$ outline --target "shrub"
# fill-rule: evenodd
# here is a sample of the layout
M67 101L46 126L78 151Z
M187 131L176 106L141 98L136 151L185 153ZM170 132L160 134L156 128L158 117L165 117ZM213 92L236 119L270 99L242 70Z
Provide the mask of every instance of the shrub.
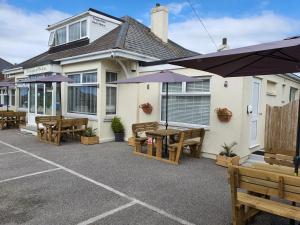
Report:
M114 133L124 133L124 127L122 123L120 118L118 117L114 117L112 120L111 127Z
M230 145L227 145L225 142L223 146L222 144L223 151L220 152L220 155L224 155L228 157L232 157L237 156L234 152L233 154L232 148L236 145L238 144L235 142L231 143Z
M96 129L94 129L90 127L88 128L86 128L83 134L83 136L88 137L95 137L96 135Z

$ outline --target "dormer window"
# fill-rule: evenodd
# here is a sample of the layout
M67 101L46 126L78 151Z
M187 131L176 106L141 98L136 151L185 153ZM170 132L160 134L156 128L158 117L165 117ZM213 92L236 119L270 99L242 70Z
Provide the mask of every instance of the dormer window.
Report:
M68 42L70 42L78 40L87 36L87 20L83 20L63 27L51 32L50 34L49 41L49 46L56 46L64 44Z

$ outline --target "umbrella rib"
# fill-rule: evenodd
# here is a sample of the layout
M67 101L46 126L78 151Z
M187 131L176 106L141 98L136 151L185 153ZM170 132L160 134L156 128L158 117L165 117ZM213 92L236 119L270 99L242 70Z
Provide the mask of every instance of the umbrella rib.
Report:
M299 63L300 62L299 59L296 58L285 53L281 51L281 48L278 52L287 57L293 60L294 60L294 61Z
M242 70L242 69L247 67L251 65L256 63L266 57L268 56L261 56L257 59L256 59L253 61L244 65L241 67L233 71L226 75L226 77L230 76L236 72ZM277 49L273 51L269 54L271 55L275 53L275 52L279 50ZM253 54L256 55L256 53Z
M222 66L230 63L233 62L246 58L250 56L255 55L255 53L250 53L252 54L249 54L233 59L227 61L220 64L214 65L203 69L205 72L205 70L209 70L214 68Z
M286 53L283 53L279 50L275 50L277 51L270 53L272 54L262 54L256 53L257 56L261 56L268 57L276 59L283 60L291 62L298 62L300 61L296 59L291 57L290 56L285 54ZM284 55L285 57L274 55L274 53L275 53L278 52ZM286 58L287 56L289 58Z

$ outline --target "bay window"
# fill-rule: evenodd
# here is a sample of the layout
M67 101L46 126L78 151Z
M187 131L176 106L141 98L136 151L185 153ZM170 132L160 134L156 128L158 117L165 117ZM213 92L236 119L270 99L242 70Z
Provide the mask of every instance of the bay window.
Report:
M67 76L72 79L73 79L74 82L68 84L68 113L73 113L95 115L97 114L97 85L98 87L97 78L97 73L95 72L84 72L80 73L70 74Z
M168 102L168 120L170 124L181 125L209 125L210 113L210 78L199 78L199 81L194 82L174 83L169 83L168 86L169 93ZM161 97L161 121L166 121L166 85L164 82L162 86Z
M106 72L106 115L116 115L117 99L117 86L118 85L114 84L109 83L111 82L117 81L117 73L111 72Z

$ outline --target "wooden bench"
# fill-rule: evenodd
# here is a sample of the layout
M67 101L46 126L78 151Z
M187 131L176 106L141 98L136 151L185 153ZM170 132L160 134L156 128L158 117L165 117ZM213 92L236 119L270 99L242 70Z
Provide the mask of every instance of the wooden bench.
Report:
M191 129L180 132L179 137L179 142L175 143L169 145L169 160L176 163L179 163L179 160L184 148L189 147L191 157L200 158L201 150L205 134L205 130L202 128L200 129Z
M234 166L229 166L228 170L231 189L232 209L232 219L233 225L243 225L250 219L255 216L258 212L262 211L283 217L300 221L300 208L296 206L292 206L290 202L300 202L300 177L287 175L282 173L260 170L246 167Z
M37 116L36 118L35 116L35 121L37 129L38 138L43 141L46 141L48 133L47 135L47 132L46 128L43 124L43 123L52 122L56 122L57 124L58 120L64 119L63 118L63 116Z
M291 167L294 167L294 161L293 163L294 157L292 156L296 153L294 152L292 152L291 155L288 155L276 153L270 153L266 152L264 155L264 161L272 165L275 164L275 165L279 165ZM290 153L288 152L287 152L288 154Z
M5 128L10 127L10 126L19 128L20 125L22 125L26 124L26 113L24 112L5 111L4 111L0 111L0 129L4 129Z
M79 137L81 136L83 132L87 129L88 119L86 118L78 118L74 119L59 119L57 125L53 131L49 131L52 133L49 135L53 136L53 143L57 145L60 145L62 135L72 135L72 137L75 137L76 135Z
M136 123L132 125L132 132L134 139L135 146L134 147L134 151L137 152L141 152L142 150L142 146L146 144L148 139L145 134L145 136L141 136L141 133L144 133L144 135L146 131L149 131L158 130L159 126L159 123L157 122L148 122L144 123Z

